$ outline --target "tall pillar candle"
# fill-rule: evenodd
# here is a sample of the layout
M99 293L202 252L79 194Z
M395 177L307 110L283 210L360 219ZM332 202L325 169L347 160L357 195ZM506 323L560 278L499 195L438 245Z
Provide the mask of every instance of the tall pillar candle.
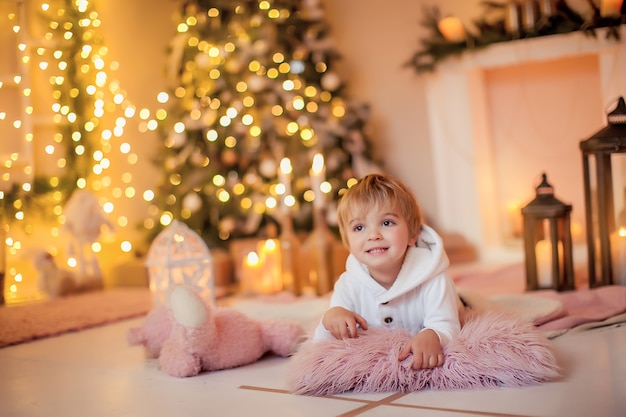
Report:
M311 181L311 187L315 195L313 203L314 209L323 209L325 206L325 196L321 188L322 184L325 180L325 171L324 158L322 154L319 153L314 155L312 164L311 168L309 172Z
M612 260L613 284L618 285L626 285L626 228L620 228L617 232L613 233L610 238L611 256Z
M284 192L281 201L281 206L284 214L289 214L289 207L287 199L291 197L291 181L292 167L291 162L289 158L286 157L281 160L279 167L278 174L279 182L284 186Z
M255 281L261 278L261 266L258 254L254 251L250 251L243 260L242 264L239 286L240 292L244 294L250 294L256 292Z
M257 292L269 294L280 292L283 288L281 272L281 263L280 242L276 239L268 239L259 242L257 251L259 255L259 259L261 267L261 275L257 280Z

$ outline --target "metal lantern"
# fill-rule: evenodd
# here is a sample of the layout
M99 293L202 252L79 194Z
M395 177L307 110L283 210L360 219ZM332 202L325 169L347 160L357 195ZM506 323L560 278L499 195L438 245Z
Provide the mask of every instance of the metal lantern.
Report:
M196 292L207 302L215 305L214 279L212 258L206 245L200 236L183 223L175 220L156 236L150 247L147 258L146 265L148 267L150 287L155 304L164 304L174 286L179 284L186 285Z
M624 274L626 274L626 214L626 198L618 202L619 212L616 211L616 202L613 195L626 196L626 161L622 154L626 153L626 104L621 96L614 110L607 115L608 125L587 139L580 142L582 154L584 177L584 186L589 283L590 287L624 282Z
M570 217L572 206L563 203L554 196L554 188L548 183L546 174L544 173L540 184L536 189L536 197L522 209L526 274L526 290L533 290L550 288L559 291L574 290L574 281L572 251L572 241L570 229Z

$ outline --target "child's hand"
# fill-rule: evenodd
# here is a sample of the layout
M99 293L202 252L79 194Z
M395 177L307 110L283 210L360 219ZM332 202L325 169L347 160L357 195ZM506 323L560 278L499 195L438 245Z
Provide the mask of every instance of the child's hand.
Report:
M337 339L353 338L357 337L357 325L361 327L363 330L367 330L367 322L362 316L341 307L331 307L324 315L322 321L323 326Z
M406 344L400 353L398 359L401 361L407 358L412 352L413 354L412 368L416 370L437 367L443 365L444 361L444 357L439 339L436 333L432 329L427 329L420 332L409 341Z

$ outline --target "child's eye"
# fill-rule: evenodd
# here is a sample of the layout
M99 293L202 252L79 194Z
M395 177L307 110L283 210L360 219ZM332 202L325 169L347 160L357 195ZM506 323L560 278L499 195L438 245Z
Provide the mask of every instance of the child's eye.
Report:
M382 223L383 226L391 226L395 224L392 220L384 220Z
M358 232L363 230L363 226L361 225L356 225L353 227L353 231Z

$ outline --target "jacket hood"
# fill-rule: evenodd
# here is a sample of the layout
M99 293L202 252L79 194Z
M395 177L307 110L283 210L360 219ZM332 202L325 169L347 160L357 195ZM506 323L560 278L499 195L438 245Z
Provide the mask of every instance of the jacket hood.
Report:
M346 264L346 272L358 279L362 285L369 286L381 303L387 302L413 289L432 277L444 272L450 264L444 249L442 239L433 229L423 224L416 246L408 248L404 263L394 283L389 289L385 289L372 278L365 265L361 264L353 255L349 255Z

